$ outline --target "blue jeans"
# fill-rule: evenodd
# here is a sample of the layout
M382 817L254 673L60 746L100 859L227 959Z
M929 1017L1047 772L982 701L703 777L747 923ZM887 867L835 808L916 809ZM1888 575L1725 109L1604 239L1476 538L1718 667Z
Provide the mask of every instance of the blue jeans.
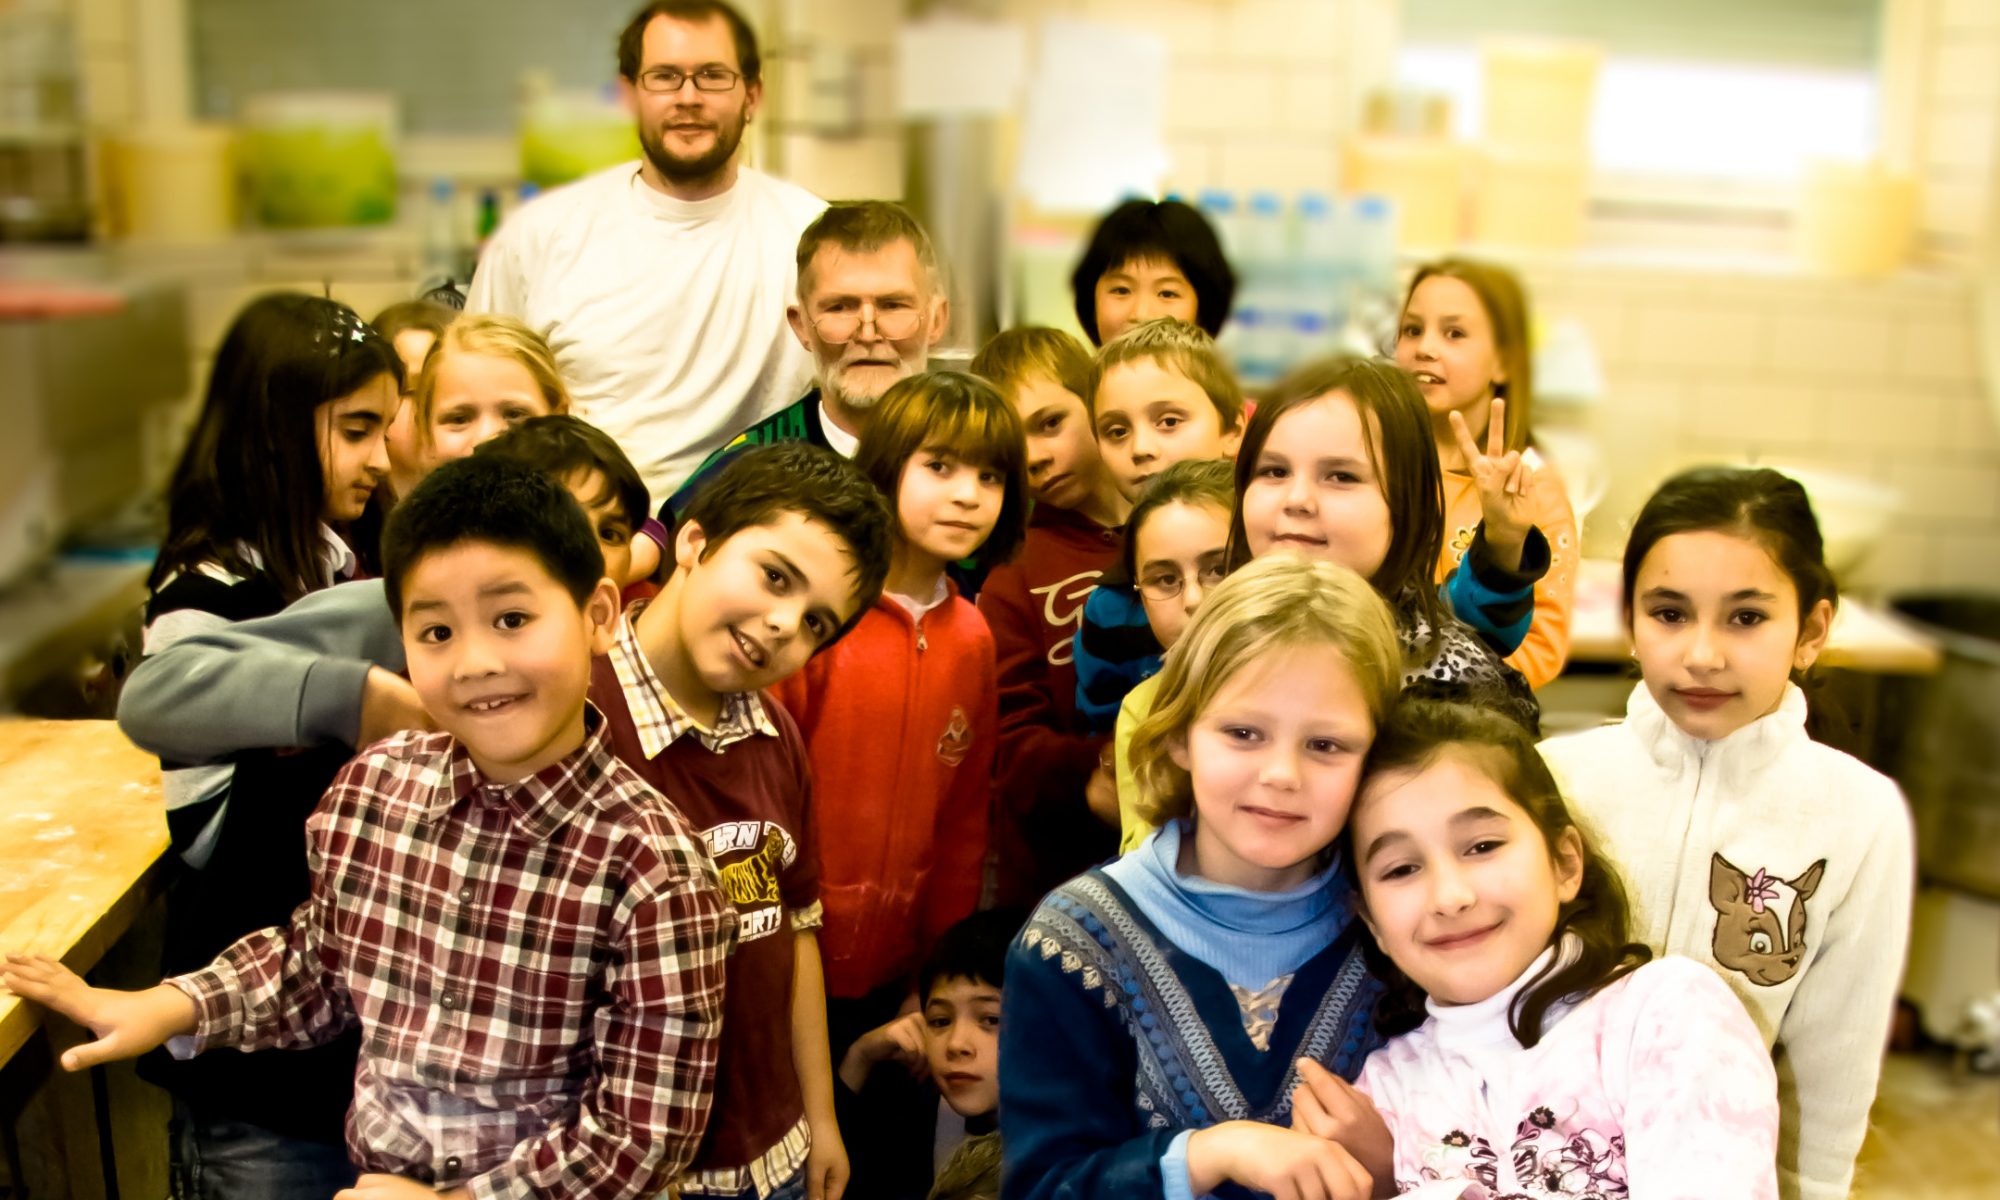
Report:
M805 1170L803 1166L789 1178L779 1185L762 1200L804 1200L807 1195ZM705 1197L704 1200L760 1200L754 1183L741 1192L732 1197Z
M208 1117L176 1098L169 1130L171 1196L176 1200L329 1200L338 1191L353 1185L358 1175L343 1146L287 1137L245 1122Z

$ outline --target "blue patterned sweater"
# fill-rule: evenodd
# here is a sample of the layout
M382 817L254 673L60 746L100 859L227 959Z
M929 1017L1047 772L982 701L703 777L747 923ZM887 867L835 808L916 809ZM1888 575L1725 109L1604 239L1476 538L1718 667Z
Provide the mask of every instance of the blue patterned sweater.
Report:
M1010 952L1004 991L1000 1055L1003 1200L1058 1200L1187 1194L1184 1133L1236 1118L1288 1124L1298 1057L1310 1057L1350 1081L1379 1042L1370 1019L1380 989L1361 958L1366 931L1352 911L1343 872L1331 867L1293 893L1253 893L1181 875L1174 868L1184 824L1171 823L1109 869L1094 869L1055 890L1039 906ZM1232 984L1253 992L1289 973L1262 1050L1253 1038ZM1217 1196L1249 1195L1232 1185Z

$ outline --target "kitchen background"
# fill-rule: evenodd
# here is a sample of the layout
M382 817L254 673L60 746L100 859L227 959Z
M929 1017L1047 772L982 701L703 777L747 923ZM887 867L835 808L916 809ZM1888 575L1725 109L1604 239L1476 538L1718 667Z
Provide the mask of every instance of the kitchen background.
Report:
M1980 1020L1978 998L2000 994L2000 759L2000 600L2000 552L2000 3L1987 0L1153 0L740 0L766 41L766 105L747 142L751 161L829 198L903 197L927 220L953 269L955 354L1004 322L1071 323L1066 276L1093 217L1128 192L1181 195L1217 220L1246 283L1225 342L1252 380L1305 353L1379 338L1401 267L1443 249L1496 257L1522 272L1538 312L1540 427L1586 515L1585 553L1615 558L1627 519L1660 478L1693 461L1757 461L1796 471L1808 482L1856 611L1842 688L1866 751L1905 780L1923 826L1927 876L1909 978L1925 1034L1944 1043L2000 1045L2000 1009ZM536 189L637 151L611 88L613 42L633 0L347 0L335 6L244 0L0 0L0 300L0 402L0 711L101 714L122 668L156 492L175 456L223 327L246 298L272 287L325 290L367 314L443 276L464 280L480 235ZM1868 1194L1993 1195L2000 1186L2000 1088L1967 1082L1956 1067L1892 1069L1863 1178ZM1543 697L1558 722L1585 723L1617 709L1626 686L1615 628ZM1949 757L1906 745L1912 712L1964 732ZM1599 615L1616 611L1615 578L1586 576ZM1935 623L1899 623L1897 601Z

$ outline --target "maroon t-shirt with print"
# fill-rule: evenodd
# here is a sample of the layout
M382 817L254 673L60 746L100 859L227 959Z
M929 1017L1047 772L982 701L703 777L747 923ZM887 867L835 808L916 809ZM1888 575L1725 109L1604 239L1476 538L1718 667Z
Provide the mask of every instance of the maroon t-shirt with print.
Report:
M665 796L703 837L739 915L738 944L727 965L723 1034L708 1128L690 1171L741 1168L767 1153L804 1115L792 1051L791 1004L795 947L790 914L811 907L818 898L819 865L810 817L811 775L801 734L783 707L766 699L764 709L778 736L757 733L712 752L692 733L676 738L655 758L646 758L619 679L608 655L594 659L590 699L606 715L613 752Z

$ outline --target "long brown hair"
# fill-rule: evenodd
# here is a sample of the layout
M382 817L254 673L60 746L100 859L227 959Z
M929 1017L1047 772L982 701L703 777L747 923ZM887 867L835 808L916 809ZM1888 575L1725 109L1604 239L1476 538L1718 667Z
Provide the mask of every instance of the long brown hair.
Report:
M1364 441L1390 513L1392 528L1389 549L1370 582L1394 607L1411 606L1436 637L1444 615L1432 580L1444 538L1442 475L1426 406L1410 377L1391 362L1342 356L1307 363L1286 374L1258 404L1248 423L1236 460L1236 499L1229 534L1229 561L1233 570L1250 561L1241 503L1273 428L1286 414L1336 391L1348 396L1359 410Z
M1532 355L1529 340L1530 312L1525 290L1514 272L1496 264L1465 259L1449 258L1421 266L1414 275L1403 307L1406 312L1419 284L1436 275L1464 282L1476 294L1489 320L1497 354L1506 372L1506 382L1493 385L1494 396L1506 400L1505 437L1507 450L1525 450L1531 438L1533 403ZM1484 429L1473 431L1483 444Z
M176 575L212 561L237 576L265 573L287 603L329 584L321 526L325 509L324 480L315 425L315 409L385 376L400 384L404 365L390 342L368 326L346 305L318 296L274 292L251 301L234 319L215 357L201 410L167 487L168 529L147 585L156 591Z
M1576 897L1559 907L1550 945L1572 936L1579 950L1573 957L1559 953L1519 991L1509 1014L1510 1029L1523 1047L1537 1045L1548 1011L1555 1003L1592 994L1651 960L1651 950L1630 940L1629 911L1623 883L1568 811L1555 780L1528 733L1513 719L1476 706L1406 696L1392 708L1371 746L1355 806L1365 803L1373 781L1386 773L1422 771L1446 755L1483 775L1525 811L1540 833L1551 856L1566 831L1577 831L1583 873ZM1375 1011L1377 1030L1390 1037L1415 1029L1425 1019L1424 992L1375 945L1367 949L1371 971L1388 986Z

